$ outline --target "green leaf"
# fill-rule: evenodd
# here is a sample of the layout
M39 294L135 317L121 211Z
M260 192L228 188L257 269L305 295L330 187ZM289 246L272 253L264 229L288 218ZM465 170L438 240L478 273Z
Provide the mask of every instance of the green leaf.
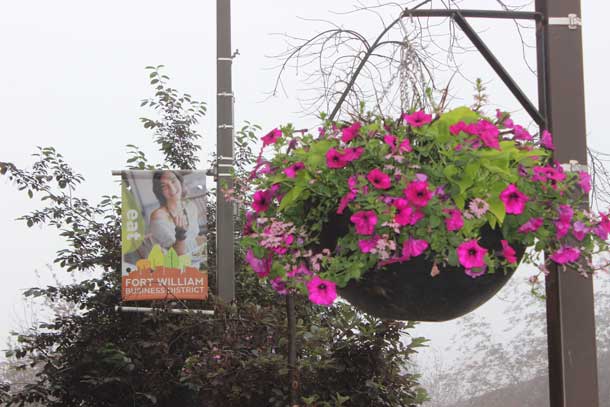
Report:
M500 225L502 224L505 218L506 214L506 212L504 204L500 199L495 197L492 197L488 200L490 212L494 214Z
M279 211L281 211L292 204L297 201L302 194L304 190L304 186L297 185L288 192L283 198L279 206Z

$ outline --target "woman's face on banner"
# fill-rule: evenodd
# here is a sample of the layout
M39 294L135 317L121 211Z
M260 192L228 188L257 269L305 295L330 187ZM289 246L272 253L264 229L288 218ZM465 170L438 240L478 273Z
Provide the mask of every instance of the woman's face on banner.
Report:
M182 195L182 186L179 180L173 172L166 172L160 177L161 189L163 195L167 200L171 200L180 199Z

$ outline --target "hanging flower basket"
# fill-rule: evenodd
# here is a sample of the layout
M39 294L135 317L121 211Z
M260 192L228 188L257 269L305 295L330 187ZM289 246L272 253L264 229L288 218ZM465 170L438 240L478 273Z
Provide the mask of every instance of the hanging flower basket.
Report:
M553 145L550 133L533 136L524 128L513 123L508 114L497 111L496 118L489 118L463 107L434 117L419 110L394 119L365 113L350 123L325 122L316 135L295 132L290 125L272 131L263 137L263 150L273 149L273 155L267 158L262 151L251 177L255 188L243 242L248 263L259 276L266 279L282 294L294 289L306 293L313 302L328 306L336 299L336 292L362 310L383 318L439 321L458 317L474 309L492 297L510 277L521 261L535 264L544 272L549 261L563 266L568 264L585 274L593 271L593 265L578 260L606 250L610 221L605 214L594 215L584 208L591 180L586 172L566 172L550 158ZM542 257L543 250L552 253L547 260Z

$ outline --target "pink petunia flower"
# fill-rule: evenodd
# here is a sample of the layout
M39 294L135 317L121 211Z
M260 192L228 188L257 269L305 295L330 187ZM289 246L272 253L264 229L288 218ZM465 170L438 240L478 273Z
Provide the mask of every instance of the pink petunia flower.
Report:
M499 197L504 203L507 214L513 214L517 215L522 213L524 211L526 203L529 199L529 197L520 191L518 189L514 184L509 184L507 188L503 191L501 193Z
M503 255L507 261L511 264L513 264L517 263L516 252L513 248L509 245L507 240L501 240L501 242L503 250Z
M350 162L359 159L360 157L364 152L364 148L362 147L357 147L355 148L347 148L344 150L343 157L344 160Z
M403 242L402 255L403 257L408 259L412 257L416 257L422 254L429 246L428 242L425 240L421 240L410 238Z
M388 145L390 146L391 150L394 150L397 146L397 137L391 134L386 134L384 137L384 142Z
M359 122L355 122L350 126L342 129L342 136L341 140L345 143L347 143L356 137L361 127L361 123Z
M531 218L524 224L520 227L519 226L518 232L522 233L526 233L535 232L544 224L543 218Z
M554 144L553 143L553 139L551 133L546 130L545 129L542 133L541 138L541 146L550 150L554 150L555 148Z
M334 148L330 148L326 154L326 160L328 168L338 169L340 168L344 168L348 163L343 154Z
M481 140L487 147L496 149L500 150L499 139L499 129L492 123L486 120L480 120L476 126L476 130L477 134Z
M344 211L348 204L356 198L356 193L352 191L350 191L343 196L340 201L339 206L336 213L340 215L343 214Z
M394 222L402 226L404 226L410 223L413 213L413 209L409 206L407 201L405 199L400 198L393 200L392 205L396 210L394 220Z
M272 130L267 134L260 139L263 141L263 147L273 144L275 144L282 135L282 131L276 128Z
M413 150L409 139L404 139L400 144L398 150L400 152L412 152Z
M418 111L411 114L403 114L403 118L407 123L413 127L421 127L431 122L432 120L432 115L427 114L422 111Z
M389 189L392 185L390 176L378 169L373 169L368 173L367 178L375 188L383 190Z
M579 178L578 184L581 188L584 193L587 194L591 191L591 178L588 172L582 171L578 172Z
M582 221L575 221L573 225L572 233L575 238L580 241L582 241L590 230Z
M428 188L428 183L425 181L411 181L407 187L404 191L404 194L410 203L415 206L421 207L425 207L428 203L428 202L432 197L432 192Z
M281 277L276 277L270 281L272 287L277 293L281 295L285 295L288 294L288 289L287 285L285 281L283 281Z
M333 282L328 280L324 280L317 276L314 276L307 284L307 288L309 293L309 297L310 301L316 304L328 306L332 304L335 300L337 296L336 291L336 284Z
M572 207L568 205L564 204L561 205L560 204L558 210L559 216L559 220L567 222L569 222L573 219L574 211Z
M358 244L359 248L362 253L369 253L374 250L380 237L376 235L370 239L366 240L359 240Z
M372 234L377 223L377 217L375 211L361 211L354 214L350 217L351 222L355 224L356 233L362 235L370 235Z
M476 240L471 240L461 244L456 250L460 264L466 269L479 268L483 267L485 264L484 257L488 250L480 246Z
M450 126L449 129L450 133L453 135L457 135L461 132L466 130L467 126L465 122L461 121L457 123Z
M298 171L304 169L305 167L303 162L298 162L290 166L285 169L284 170L285 175L289 178L295 178Z
M457 209L443 209L443 212L449 215L449 218L445 218L446 227L448 231L456 231L462 228L464 224L464 221L462 217L461 211Z
M526 129L519 125L515 125L513 128L514 136L514 140L527 141L533 141L533 137L531 135Z
M580 249L568 246L563 246L558 250L550 256L550 259L559 264L564 264L578 260L580 256Z
M266 277L270 273L271 267L271 263L272 261L270 257L264 259L260 259L255 256L252 249L248 249L245 259L253 270L258 276L260 278Z
M252 208L258 213L266 211L269 207L272 201L272 190L259 190L254 193L252 204Z

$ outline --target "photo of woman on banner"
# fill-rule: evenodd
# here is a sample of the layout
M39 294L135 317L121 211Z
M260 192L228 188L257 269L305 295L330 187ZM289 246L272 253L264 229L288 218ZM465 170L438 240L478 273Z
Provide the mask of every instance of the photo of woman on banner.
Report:
M166 170L154 172L152 180L152 191L157 199L160 206L150 214L150 231L153 242L159 244L164 250L174 249L179 256L187 255L191 257L193 263L198 263L204 255L203 251L205 247L206 239L198 220L200 217L199 210L194 203L185 199L187 194L182 174L175 171Z

